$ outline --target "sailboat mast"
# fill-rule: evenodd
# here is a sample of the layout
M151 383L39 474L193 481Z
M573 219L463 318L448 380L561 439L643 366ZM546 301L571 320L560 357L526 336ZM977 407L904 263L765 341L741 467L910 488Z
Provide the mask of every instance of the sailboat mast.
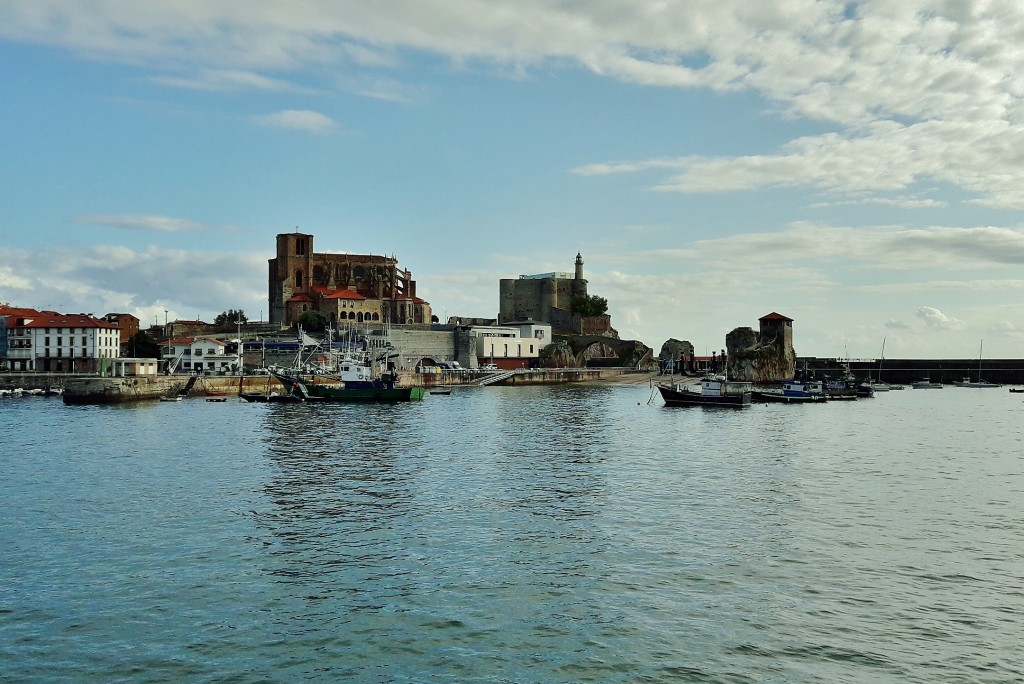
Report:
M982 369L983 342L983 338L979 345L979 374L978 379L979 383L982 382L982 375L981 377Z
M878 381L880 384L882 380L881 375L882 365L884 361L884 355L885 343L886 339L884 336L883 339L880 357L879 366L878 377Z

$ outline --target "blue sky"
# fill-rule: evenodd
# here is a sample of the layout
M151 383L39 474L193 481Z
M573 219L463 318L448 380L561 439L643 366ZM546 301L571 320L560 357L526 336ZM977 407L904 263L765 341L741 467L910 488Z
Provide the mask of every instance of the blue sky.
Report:
M422 0L418 2L169 2L0 0L0 222L0 302L72 312L131 312L146 322L201 317L242 307L252 319L267 315L266 260L273 256L275 234L297 229L316 235L316 250L396 255L438 315L496 316L499 278L571 268L577 250L583 254L591 293L606 297L619 335L659 348L670 337L692 341L699 352L723 348L725 334L774 310L794 319L798 355L876 357L885 338L887 357L975 357L983 339L985 357L1024 357L1024 110L1023 6L1017 1L707 2Z

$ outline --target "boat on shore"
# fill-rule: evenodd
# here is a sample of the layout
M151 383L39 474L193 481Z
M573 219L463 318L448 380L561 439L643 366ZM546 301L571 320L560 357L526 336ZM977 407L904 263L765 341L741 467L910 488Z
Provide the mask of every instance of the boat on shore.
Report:
M701 381L699 390L690 388L694 386L678 383L671 385L657 384L658 389L666 406L692 406L696 405L711 406L721 406L741 408L750 406L752 402L752 385L748 382L729 381L723 376L707 376Z
M761 388L753 391L753 398L758 401L788 403L806 403L823 402L827 400L827 395L823 383L816 380L783 380L777 386Z

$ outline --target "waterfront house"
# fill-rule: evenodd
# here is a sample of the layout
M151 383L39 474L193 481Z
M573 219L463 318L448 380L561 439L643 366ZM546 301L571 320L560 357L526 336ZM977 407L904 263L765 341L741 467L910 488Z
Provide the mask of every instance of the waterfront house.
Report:
M10 370L73 373L87 373L98 372L118 355L120 346L120 330L117 325L97 318L89 314L64 314L52 311L38 311L33 309L0 306L0 318L4 319L6 331L6 365Z
M168 340L165 344L165 356L168 360L168 373L228 373L237 372L241 367L241 359L240 350L228 351L228 344L216 337L185 337Z

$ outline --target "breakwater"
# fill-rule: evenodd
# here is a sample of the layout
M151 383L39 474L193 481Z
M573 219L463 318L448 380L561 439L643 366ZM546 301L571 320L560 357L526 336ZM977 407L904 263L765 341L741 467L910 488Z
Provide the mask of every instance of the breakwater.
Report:
M1005 384L1024 384L1024 359L1003 359L981 360L980 365L978 359L883 359L871 359L847 360L832 358L802 357L797 359L797 371L812 374L816 377L841 375L847 363L851 372L859 378L878 379L880 373L884 382L908 384L926 377L935 382L951 384L966 377L977 380L979 376L979 364L981 378L990 382Z
M186 396L200 396L208 392L225 393L234 397L243 392L259 392L282 391L274 377L266 375L201 375L189 386L190 375L103 377L92 375L80 376L48 374L17 374L4 377L3 387L30 389L62 388L65 404L99 404L154 400L164 396L186 392ZM399 372L399 387L415 386L428 387L488 384L488 379L499 385L547 385L603 381L632 372L629 368L571 368L567 369L521 369L513 372L470 370L418 373L409 371ZM335 383L331 376L307 376L310 382Z

